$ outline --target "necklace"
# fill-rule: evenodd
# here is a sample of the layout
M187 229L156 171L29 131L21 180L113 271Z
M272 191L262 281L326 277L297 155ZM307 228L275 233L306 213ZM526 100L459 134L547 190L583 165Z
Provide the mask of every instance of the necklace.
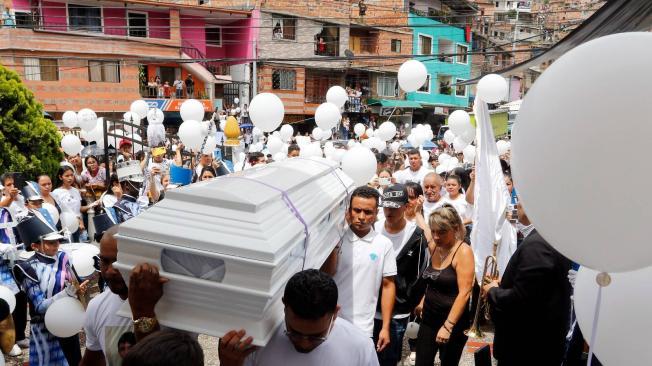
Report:
M445 253L438 253L438 255L440 259L440 265L442 265L449 255L452 250L452 249L456 247L457 243L452 246ZM439 247L440 249L441 252L441 247Z

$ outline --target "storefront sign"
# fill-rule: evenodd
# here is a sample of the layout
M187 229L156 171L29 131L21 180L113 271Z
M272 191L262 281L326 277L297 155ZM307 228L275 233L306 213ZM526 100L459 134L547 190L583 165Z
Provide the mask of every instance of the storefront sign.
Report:
M160 109L164 111L175 112L179 112L182 103L188 99L144 99L148 104L150 108L156 108ZM213 112L213 104L211 100L197 100L201 102L204 108L204 111L209 112Z

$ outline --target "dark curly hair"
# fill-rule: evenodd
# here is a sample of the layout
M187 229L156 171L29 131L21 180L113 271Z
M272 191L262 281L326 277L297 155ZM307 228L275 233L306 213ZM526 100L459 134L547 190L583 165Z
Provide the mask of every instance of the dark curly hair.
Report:
M313 320L321 318L326 314L334 312L336 309L338 298L338 291L337 286L332 278L327 274L315 269L310 269L299 272L292 276L286 285L283 300L285 306L289 307L300 318L309 320Z
M372 198L376 200L376 204L378 207L380 195L378 191L375 189L371 187L367 186L360 186L355 189L352 193L350 197L349 205L349 209L351 208L352 202L354 197L368 198Z

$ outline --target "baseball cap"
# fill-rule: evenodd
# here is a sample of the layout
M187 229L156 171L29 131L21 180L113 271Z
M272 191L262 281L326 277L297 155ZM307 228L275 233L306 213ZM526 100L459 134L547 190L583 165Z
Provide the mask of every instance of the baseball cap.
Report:
M154 149L153 147L151 151L152 155L153 156L160 156L165 154L166 152L166 148L164 147L155 147Z
M122 148L123 146L130 145L131 147L132 143L130 140L126 139L121 139L119 143L119 148Z
M381 206L389 208L400 208L408 203L408 194L405 185L401 184L395 184L386 188L383 193L382 198Z

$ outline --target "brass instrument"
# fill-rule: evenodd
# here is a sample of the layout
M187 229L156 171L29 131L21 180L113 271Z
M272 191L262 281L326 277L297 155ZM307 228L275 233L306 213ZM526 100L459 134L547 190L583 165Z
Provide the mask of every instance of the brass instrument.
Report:
M482 289L483 285L493 280L498 278L498 266L496 256L498 243L496 240L493 244L493 254L486 257L483 269L483 276L479 295L472 324L470 328L463 333L472 338L482 338L484 333L480 330L479 323L479 316L482 308L484 308L485 317L487 321L490 317L489 310L489 304L484 300L483 302Z

